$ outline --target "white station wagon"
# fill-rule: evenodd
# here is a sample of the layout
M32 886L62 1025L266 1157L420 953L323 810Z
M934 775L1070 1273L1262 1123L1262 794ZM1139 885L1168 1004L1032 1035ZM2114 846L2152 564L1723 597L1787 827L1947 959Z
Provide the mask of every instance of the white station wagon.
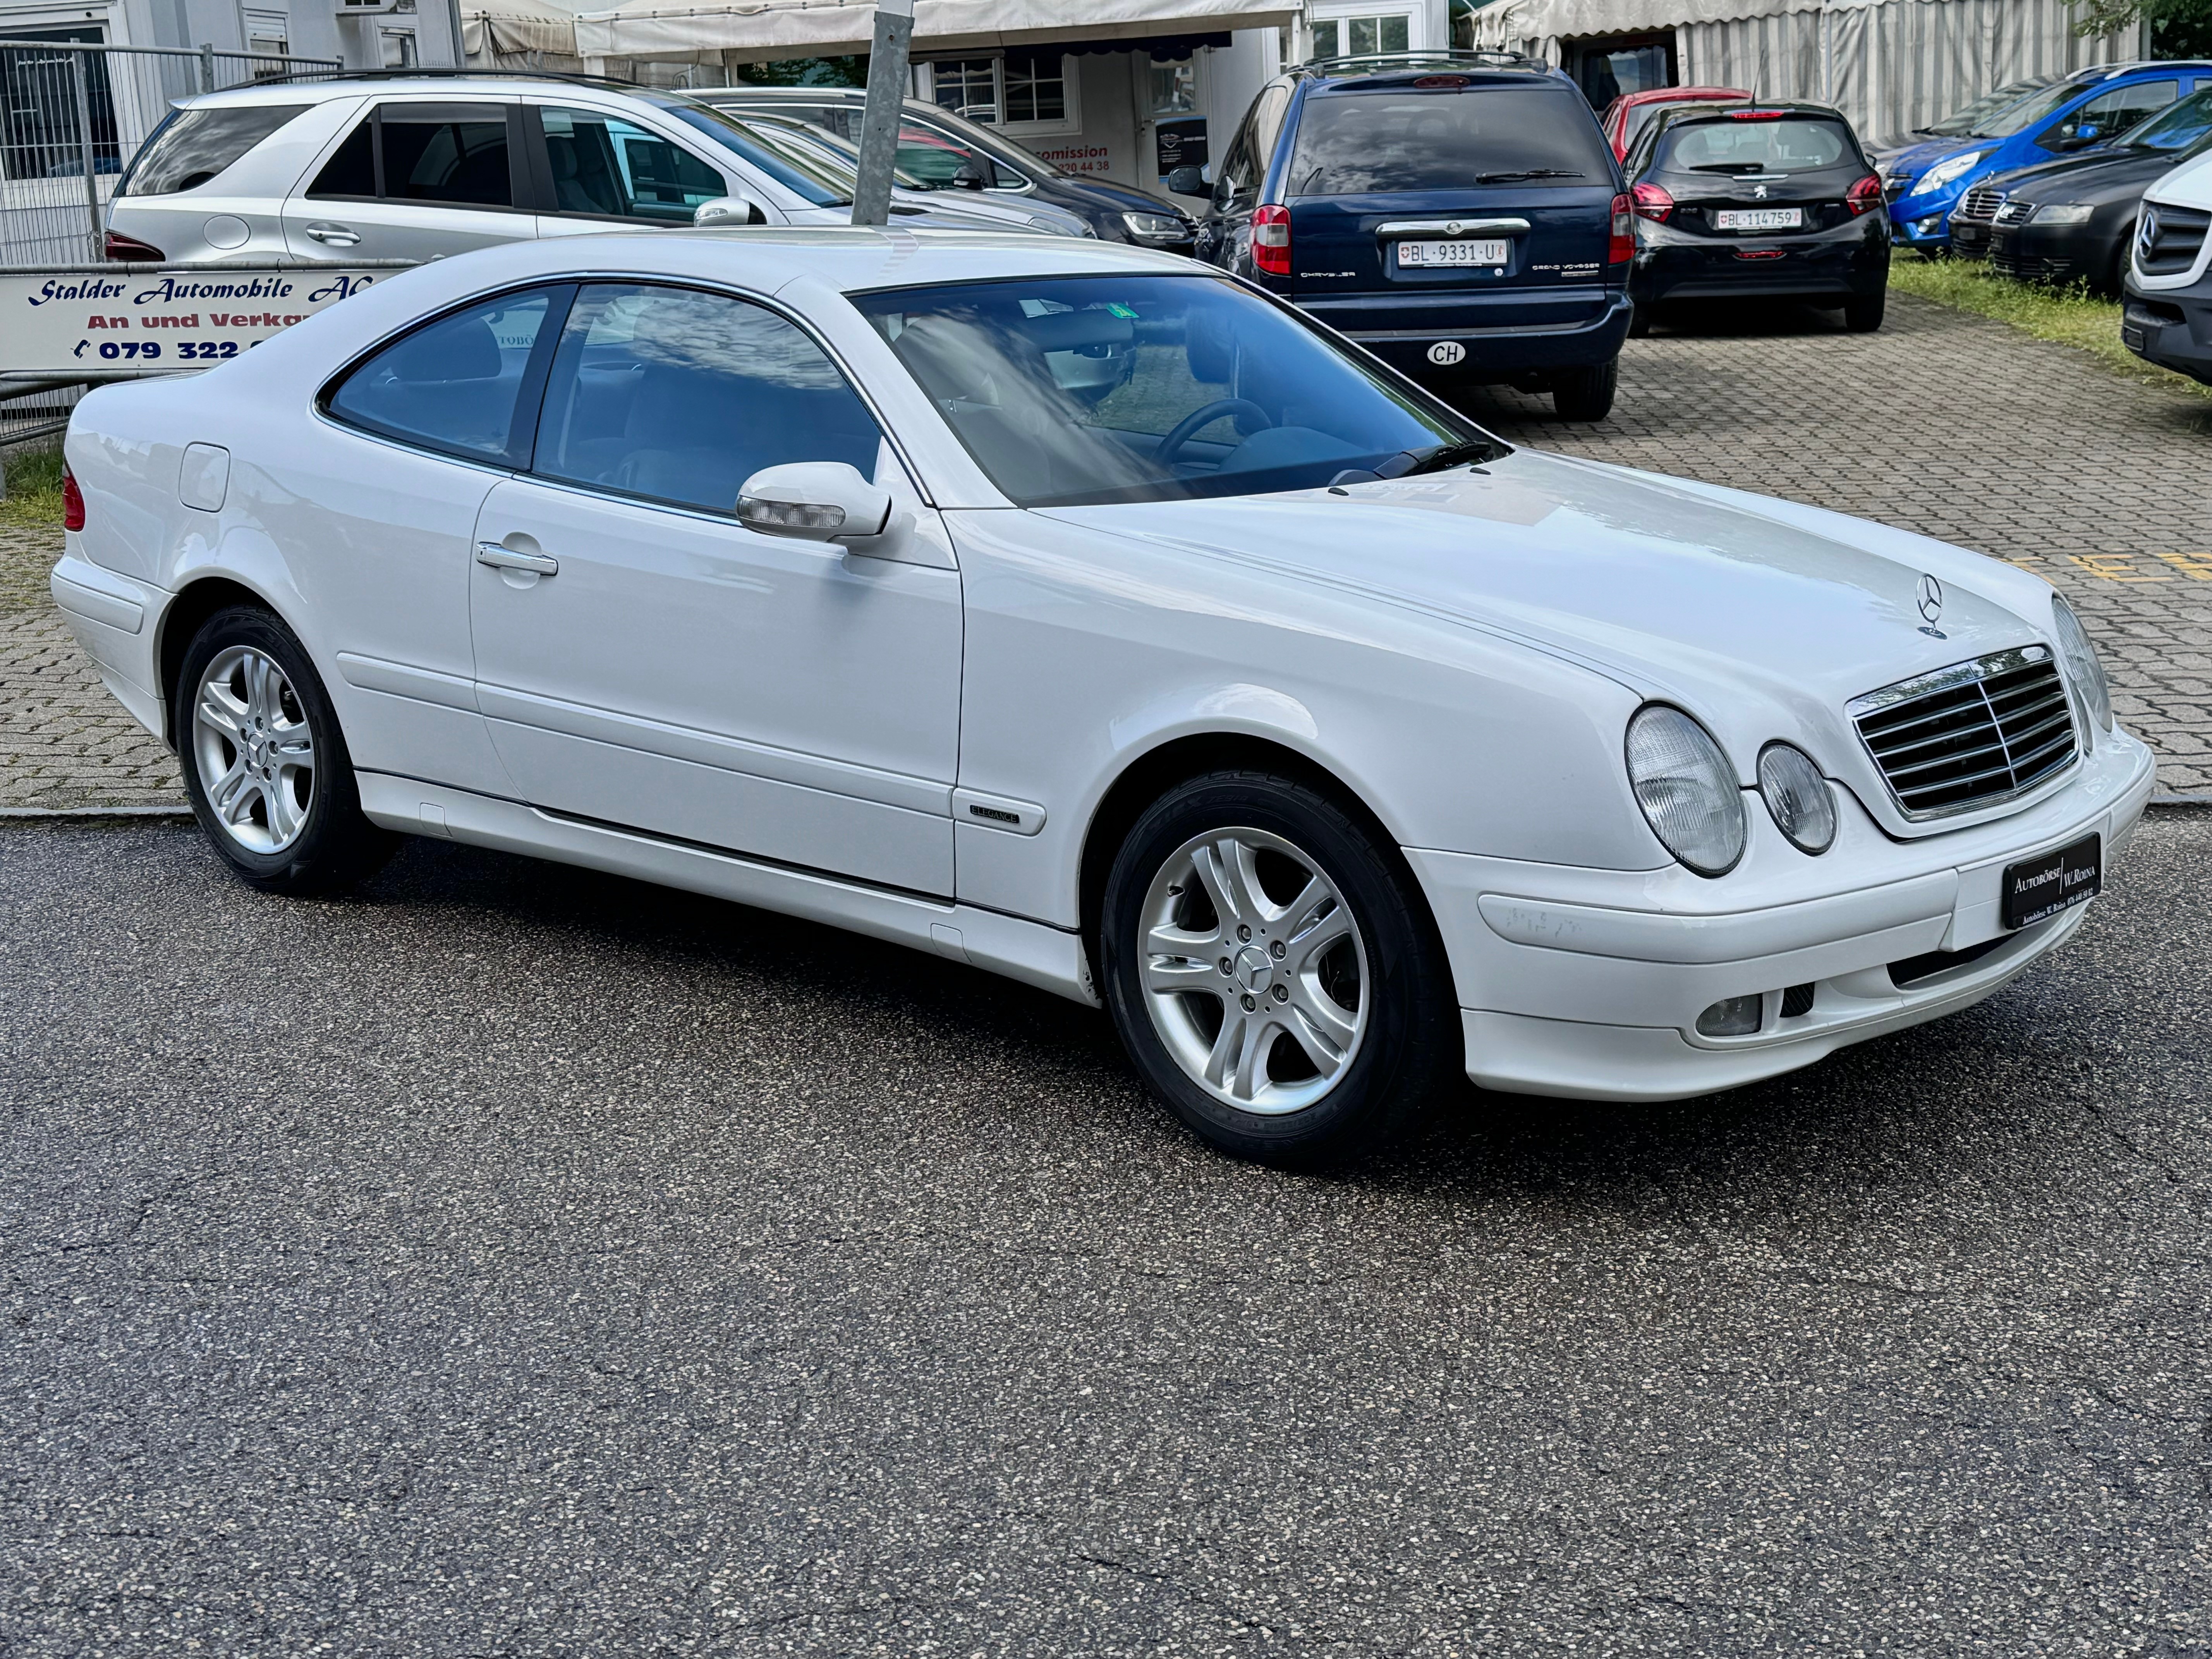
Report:
M1106 1007L1150 1085L1214 1145L1247 1156L1310 1160L1367 1145L1453 1067L1492 1089L1626 1101L1686 1097L1770 1076L1982 999L2074 933L2151 790L2152 757L2115 724L2095 652L2062 598L2020 568L1832 513L1509 447L1269 295L1172 257L1116 245L945 233L755 229L524 242L436 263L384 283L201 377L95 391L72 420L70 532L52 588L114 695L176 750L212 845L246 880L273 892L330 890L372 871L403 831L613 871L860 930Z

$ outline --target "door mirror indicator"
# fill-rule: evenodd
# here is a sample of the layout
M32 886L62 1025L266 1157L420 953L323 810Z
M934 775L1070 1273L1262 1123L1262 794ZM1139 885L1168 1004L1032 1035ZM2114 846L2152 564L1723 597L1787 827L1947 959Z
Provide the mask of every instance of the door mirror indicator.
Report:
M698 228L725 228L767 223L768 216L763 205L744 193L738 193L702 202L695 210L693 222Z
M849 540L879 536L889 527L894 502L889 492L866 481L854 466L844 462L803 462L773 465L754 473L744 484L735 509L740 524L762 533L816 540Z

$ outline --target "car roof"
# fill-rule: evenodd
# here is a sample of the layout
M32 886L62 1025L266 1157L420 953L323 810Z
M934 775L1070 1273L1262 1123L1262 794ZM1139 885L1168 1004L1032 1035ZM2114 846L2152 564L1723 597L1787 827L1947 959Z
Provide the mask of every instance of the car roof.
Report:
M174 106L189 109L295 104L392 93L447 97L466 94L509 94L519 91L593 92L634 96L655 96L656 89L606 77L488 74L443 75L378 72L363 72L309 80L274 80L173 100Z
M623 231L501 244L437 262L437 268L468 267L501 282L532 280L567 272L625 272L640 277L733 283L770 293L809 278L845 293L964 282L1106 275L1174 275L1234 280L1177 255L1121 243L1067 237L962 230L860 227L754 227Z
M1837 107L1808 100L1741 99L1729 106L1686 110L1667 117L1670 127L1746 118L1747 112L1772 112L1784 115L1801 115L1845 120L1843 112Z
M1444 75L1463 76L1473 85L1512 85L1543 81L1569 84L1563 73L1544 60L1510 51L1451 50L1351 55L1310 60L1290 67L1286 73L1316 91L1330 90L1354 82L1405 81Z

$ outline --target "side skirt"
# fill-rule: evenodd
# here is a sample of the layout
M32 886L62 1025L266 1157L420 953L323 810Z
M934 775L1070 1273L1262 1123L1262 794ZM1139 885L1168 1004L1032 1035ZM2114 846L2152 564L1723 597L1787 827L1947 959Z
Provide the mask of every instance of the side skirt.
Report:
M600 870L842 927L984 969L1095 1007L1103 1006L1091 987L1085 953L1077 934L990 910L847 883L827 875L781 867L642 834L547 814L528 805L386 774L362 771L356 776L363 811L374 823L398 832L437 837Z

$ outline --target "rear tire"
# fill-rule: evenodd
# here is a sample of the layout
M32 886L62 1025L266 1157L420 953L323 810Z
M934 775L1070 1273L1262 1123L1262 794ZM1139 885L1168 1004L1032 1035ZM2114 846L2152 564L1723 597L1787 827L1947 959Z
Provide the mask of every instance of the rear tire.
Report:
M1886 309L1886 288L1869 296L1855 296L1848 301L1844 307L1844 323L1849 331L1859 333L1876 332L1882 325Z
M1605 418L1613 406L1617 386L1618 357L1598 366L1560 371L1553 380L1553 398L1556 415L1562 420L1592 422Z
M1386 1141L1430 1096L1461 1055L1449 968L1422 896L1399 855L1330 797L1298 780L1252 769L1208 773L1171 789L1138 819L1117 854L1104 890L1100 957L1108 1009L1142 1077L1183 1122L1217 1149L1243 1158L1307 1166L1352 1158Z
M343 890L373 872L391 855L398 839L364 817L349 757L328 696L303 647L276 617L257 608L240 606L220 611L204 624L187 648L173 696L173 726L191 808L210 842L241 878L264 891L300 896Z

